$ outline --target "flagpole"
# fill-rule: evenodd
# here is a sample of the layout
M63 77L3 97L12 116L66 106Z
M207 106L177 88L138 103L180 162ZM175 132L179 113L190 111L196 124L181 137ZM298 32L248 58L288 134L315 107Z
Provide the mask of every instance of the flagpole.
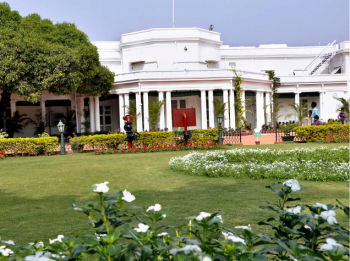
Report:
M175 0L172 0L172 27L175 28Z

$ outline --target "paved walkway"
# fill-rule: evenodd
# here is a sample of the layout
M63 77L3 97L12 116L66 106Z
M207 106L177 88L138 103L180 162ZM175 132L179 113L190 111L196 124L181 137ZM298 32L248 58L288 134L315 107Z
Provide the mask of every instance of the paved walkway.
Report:
M271 133L267 134L262 134L261 137L259 137L260 144L275 144L275 135L274 133ZM242 136L242 145L255 145L256 137L255 137L252 135L248 135L246 136ZM237 144L232 140L231 142L230 139L225 139L224 142L224 144Z

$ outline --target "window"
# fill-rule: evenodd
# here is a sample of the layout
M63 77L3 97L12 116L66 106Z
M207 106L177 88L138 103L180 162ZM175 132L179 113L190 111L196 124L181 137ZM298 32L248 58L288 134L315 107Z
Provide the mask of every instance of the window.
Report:
M172 109L177 108L182 108L180 109L185 108L186 108L186 100L172 100L171 105L172 105Z
M208 68L218 68L219 63L216 61L206 61L207 67Z
M145 62L143 61L136 61L138 62L133 62L130 64L132 72L133 71L139 71L143 70L143 69Z
M181 100L179 101L180 105L180 108L186 108L186 101L185 100Z
M112 130L111 113L111 106L109 105L107 106L100 106L100 121L101 131L110 131Z

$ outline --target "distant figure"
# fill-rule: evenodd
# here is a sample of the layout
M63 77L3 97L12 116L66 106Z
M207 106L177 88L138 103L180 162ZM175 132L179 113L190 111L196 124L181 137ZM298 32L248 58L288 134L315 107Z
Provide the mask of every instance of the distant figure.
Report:
M312 110L309 110L308 113L308 121L307 126L311 126L312 124Z
M313 125L319 125L320 124L319 120L319 116L317 114L314 118L314 120L312 124Z
M343 107L342 107L339 114L338 115L338 120L340 120L342 124L346 124L345 123L347 116L345 112L345 108Z
M316 102L312 102L311 104L312 112L312 124L313 124L315 120L315 116L318 116L319 119L319 112L317 108L316 109L317 104Z

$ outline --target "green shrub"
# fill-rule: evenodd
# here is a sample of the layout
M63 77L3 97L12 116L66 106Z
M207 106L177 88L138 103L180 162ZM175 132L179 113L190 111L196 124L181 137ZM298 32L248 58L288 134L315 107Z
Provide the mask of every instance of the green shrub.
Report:
M330 124L326 125L321 125L305 126L293 128L298 138L304 141L316 141L321 139L330 138L330 137L334 139L343 140L349 139L349 136L350 124L344 124L346 125L338 124Z
M90 150L106 148L118 148L120 145L125 146L127 145L126 138L126 134L103 134L97 135L75 137L70 139L70 143L73 151L80 152L84 150ZM171 145L183 143L183 131L162 131L160 132L143 132L139 133L139 138L132 144L139 147L146 146L146 147L151 145L155 146L159 145L162 146L167 145ZM216 142L218 139L218 129L209 129L207 130L190 130L191 134L190 143L195 143L202 144L208 142Z
M32 155L49 154L53 154L59 143L57 137L44 137L40 138L10 138L0 139L0 151L4 151L6 154L19 155Z
M80 152L84 150L92 150L96 148L116 148L125 141L126 135L124 134L99 134L101 135L82 136L71 138L69 142L70 142L73 151L78 151Z

